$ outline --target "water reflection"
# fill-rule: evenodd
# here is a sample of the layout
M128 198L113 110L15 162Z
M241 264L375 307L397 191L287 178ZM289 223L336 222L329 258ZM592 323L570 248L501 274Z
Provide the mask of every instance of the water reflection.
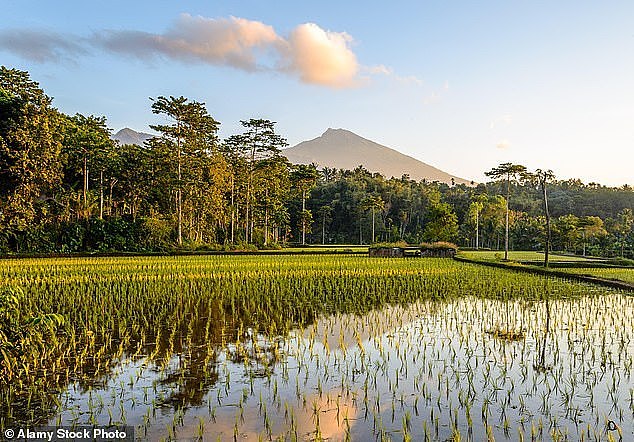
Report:
M419 301L409 305L392 305L363 314L340 313L303 322L288 332L273 334L258 329L256 321L221 318L214 322L205 313L195 322L183 321L153 336L148 335L141 349L132 344L116 363L104 364L112 355L94 362L81 378L57 384L59 394L52 399L46 420L52 424L134 425L142 438L247 440L286 439L374 440L381 437L444 440L459 434L467 440L485 440L490 436L498 438L546 440L560 438L595 440L605 439L607 431L621 431L625 440L634 439L633 412L634 298L618 294L593 294L582 298L533 301L484 299L468 296L457 299ZM523 339L503 340L486 333L501 323L523 330ZM12 404L11 419L29 419L29 414L19 415L25 404ZM283 322L270 328L283 331ZM610 421L616 430L605 430Z

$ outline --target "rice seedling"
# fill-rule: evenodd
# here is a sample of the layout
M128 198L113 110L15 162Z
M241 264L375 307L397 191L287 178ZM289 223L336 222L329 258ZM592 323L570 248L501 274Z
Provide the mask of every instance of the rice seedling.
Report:
M238 256L29 259L0 261L0 290L25 294L10 312L24 328L18 348L4 349L0 375L0 425L134 425L143 439L321 439L494 440L508 437L569 440L634 439L634 380L631 375L634 358L634 298L618 291L443 259L396 259L338 255L268 256ZM61 320L34 328L27 319L57 314Z

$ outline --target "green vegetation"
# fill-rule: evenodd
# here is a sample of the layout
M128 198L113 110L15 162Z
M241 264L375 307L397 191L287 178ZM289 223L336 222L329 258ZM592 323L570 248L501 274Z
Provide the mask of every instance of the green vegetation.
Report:
M634 284L634 268L573 268L569 269L562 269L562 271L570 273L594 276L600 278L617 280L629 283Z
M218 137L219 122L213 118L205 104L182 97L156 97L149 105L163 123L151 126L157 135L143 146L114 144L104 117L63 114L53 107L52 101L26 72L2 67L0 71L0 253L115 251L157 252L173 250L274 248L290 244L361 244L404 241L408 243L447 241L466 247L506 250L553 250L585 255L634 257L634 192L631 187L609 188L576 180L558 181L550 170L528 173L523 165L502 164L488 172L497 181L470 186L412 181L408 176L388 179L359 167L351 171L289 164L280 150L287 144L271 120L249 119L242 121L242 131L223 140Z
M16 348L4 350L0 374L0 427L41 424L134 425L141 438L270 438L374 438L390 434L399 438L445 440L451 436L477 440L521 433L525 440L569 437L589 439L603 438L608 420L626 436L633 435L625 424L631 413L632 378L634 298L616 292L556 279L442 259L387 259L348 255L249 255L239 256L14 259L0 261L1 293L24 294L2 305L4 315L26 324L27 318L53 314L61 320L43 328L24 328Z
M481 250L477 251L469 250L471 251L461 251L460 255L464 256L471 259L493 261L505 259L503 252L497 251L485 251ZM525 262L530 261L539 262L544 260L544 253L532 251L510 251L508 257L510 261ZM568 255L551 255L551 262L596 262L596 259L591 259L578 256Z

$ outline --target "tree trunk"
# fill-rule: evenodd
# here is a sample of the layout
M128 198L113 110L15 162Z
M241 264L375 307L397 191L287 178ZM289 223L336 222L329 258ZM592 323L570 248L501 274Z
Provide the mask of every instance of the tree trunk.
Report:
M103 191L103 170L101 170L100 173L100 208L99 219L103 219L104 196Z
M372 206L372 244L374 244L374 206Z
M234 205L234 179L232 175L231 182L231 230L230 228L231 241L232 245L234 242L234 238L235 218L235 211L236 209Z
M87 208L88 208L87 202L88 182L87 156L85 154L84 158L83 169L83 201L84 215L87 220L88 217L88 212Z
M509 241L509 210L510 188L510 175L508 175L507 182L507 192L506 205L505 228L505 254L504 259L508 261Z
M326 213L324 210L323 214L322 223L322 245L325 245L325 225L326 217Z
M250 204L250 177L247 183L246 195L245 212L245 242L248 243L249 241L249 218L250 212L249 214Z
M476 210L476 234L475 249L478 250L479 248L479 210Z
M177 142L178 172L177 203L177 212L178 224L177 229L178 241L178 245L182 247L182 206L181 173L181 139L180 132L181 124L179 119L178 124Z
M265 189L265 216L264 241L264 245L267 245L268 241L268 185Z
M545 178L542 182L543 200L546 219L546 229L547 227L546 236L545 254L544 263L544 267L549 267L549 253L551 238L551 227L549 210L548 203L546 185Z
M305 245L306 227L305 210L306 190L303 190L302 195L302 245Z

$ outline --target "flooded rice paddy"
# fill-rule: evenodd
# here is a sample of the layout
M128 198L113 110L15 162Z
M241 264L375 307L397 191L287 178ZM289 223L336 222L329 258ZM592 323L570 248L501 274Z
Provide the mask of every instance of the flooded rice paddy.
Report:
M4 261L0 265L3 290L19 290L24 295L15 313L25 322L30 316L57 313L65 318L62 325L29 328L29 341L19 356L3 358L0 413L2 428L19 425L89 425L134 426L138 440L525 440L634 440L634 297L627 293L442 259L387 259L344 256L121 258Z

